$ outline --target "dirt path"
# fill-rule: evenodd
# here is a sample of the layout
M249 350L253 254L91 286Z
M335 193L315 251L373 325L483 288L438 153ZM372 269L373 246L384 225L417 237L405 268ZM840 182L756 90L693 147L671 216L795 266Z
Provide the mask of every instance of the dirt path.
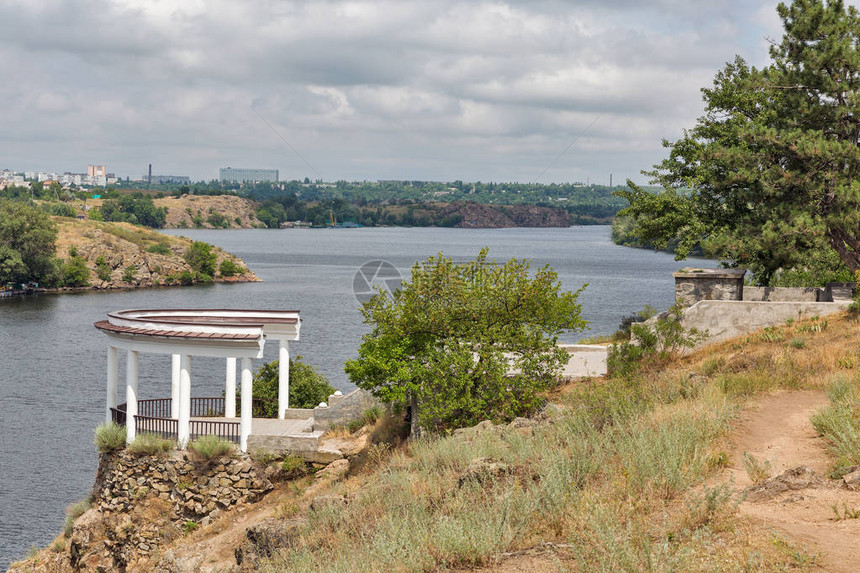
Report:
M841 480L831 480L827 478L831 463L822 441L808 419L814 412L827 404L827 397L820 391L783 392L762 398L757 405L746 410L732 440L731 464L724 477L732 479L737 490L743 490L753 485L744 467L743 452L748 452L761 462L769 461L774 477L790 469L806 466L815 473L799 472L799 477L770 480L761 486L748 490L748 497L740 506L740 512L765 526L782 531L807 549L810 554L817 553L819 557L816 563L828 572L852 572L860 570L860 519L837 519L833 507L852 510L860 509L860 493L841 488Z

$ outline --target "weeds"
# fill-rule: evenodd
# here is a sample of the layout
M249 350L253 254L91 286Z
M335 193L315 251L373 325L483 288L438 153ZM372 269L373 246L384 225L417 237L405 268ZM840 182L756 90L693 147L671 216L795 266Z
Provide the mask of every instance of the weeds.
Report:
M74 523L78 518L91 508L92 504L92 498L89 497L85 499L68 506L65 511L66 515L64 522L63 532L67 538L72 535Z
M379 467L332 485L331 494L348 498L348 503L327 504L308 514L306 523L297 523L294 538L301 541L275 555L263 570L423 571L494 566L502 554L518 552L547 540L571 546L577 571L777 570L814 566L817 557L765 531L747 529L735 516L737 500L730 485L699 488L704 478L729 463L723 442L738 407L749 395L779 387L795 388L816 385L837 367L835 358L856 345L860 334L818 331L817 336L805 335L806 345L791 351L791 336L798 336L799 322L779 330L787 341L778 347L755 334L738 347L728 344L662 363L663 369L641 368L607 380L593 380L567 389L553 415L526 434L504 425L454 435L413 440L404 447L377 448L367 457ZM851 382L843 369L840 384L831 384L831 401L848 412L860 410L860 378ZM462 479L478 457L500 465L505 470L479 479ZM769 462L747 458L748 471L755 482L770 475ZM278 510L278 517L295 517L302 504L288 503ZM297 496L306 482L291 484ZM860 452L860 447L846 445L846 451ZM387 423L385 415L372 432ZM843 518L854 512L839 508Z
M198 437L198 439L190 443L188 447L201 458L205 460L210 460L217 457L226 456L231 456L235 454L235 445L231 442L215 435L206 435Z
M94 436L94 443L100 453L111 453L123 449L126 445L126 427L111 422L107 422L97 426Z
M806 345L806 338L802 337L796 337L791 340L790 344L792 348L797 349L803 349Z
M768 460L761 461L751 454L745 451L743 454L743 463L747 474L755 485L757 485L770 478L773 472L771 462Z
M763 329L759 335L759 339L763 342L777 342L783 340L784 336L778 327L772 326Z
M192 520L186 520L182 526L183 532L187 535L196 531L199 527L199 523Z
M170 439L164 438L156 434L150 433L142 433L137 435L133 441L127 445L127 450L131 453L137 455L158 455L169 451L176 447L176 442Z
M833 381L828 391L830 405L811 416L811 422L816 430L822 434L828 440L830 448L836 458L833 477L839 477L848 471L850 467L860 464L860 420L856 414L860 409L860 375L855 375L854 380L850 380L840 374Z
M856 508L852 509L848 507L847 503L843 502L841 510L836 503L831 504L831 508L835 515L835 520L839 521L851 519L856 519L860 518L860 508Z

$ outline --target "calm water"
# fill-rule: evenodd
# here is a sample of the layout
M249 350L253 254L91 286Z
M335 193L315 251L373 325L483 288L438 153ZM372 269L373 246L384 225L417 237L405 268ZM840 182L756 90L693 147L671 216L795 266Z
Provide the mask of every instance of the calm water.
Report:
M683 265L665 254L614 246L609 239L609 227L576 227L564 229L521 229L483 230L382 228L325 230L291 230L181 231L185 235L217 245L244 259L264 283L13 298L0 301L0 571L11 561L23 557L31 546L46 546L61 529L65 506L89 495L98 459L91 440L93 429L104 419L106 338L91 325L112 310L155 307L299 309L303 317L302 340L290 348L321 369L338 389L351 387L342 370L344 360L354 355L364 329L352 290L355 272L365 261L388 260L406 277L412 264L440 251L457 259L474 258L481 246L490 246L490 256L502 261L512 257L533 259L535 265L552 264L569 290L589 285L580 297L584 318L591 322L591 334L613 333L622 317L649 304L663 310L671 304L673 293L671 273ZM140 354L140 394L143 399L169 396L169 358ZM219 395L223 389L223 362L213 359L195 358L192 365L192 395ZM276 359L277 345L268 346L266 360ZM576 342L585 334L566 334L565 341ZM120 373L125 371L121 352Z

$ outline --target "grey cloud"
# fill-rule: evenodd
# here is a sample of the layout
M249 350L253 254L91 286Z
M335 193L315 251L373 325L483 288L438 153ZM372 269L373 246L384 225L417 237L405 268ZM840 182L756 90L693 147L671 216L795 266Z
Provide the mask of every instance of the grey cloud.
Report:
M740 51L753 63L764 56L764 47L749 39L763 36L768 2L594 1L499 2L253 1L202 0L184 3L139 0L33 1L23 3L0 0L0 72L7 81L0 85L0 112L15 141L0 140L0 154L12 169L80 169L88 163L106 163L119 174L136 176L151 159L165 170L209 179L224 165L271 165L288 177L306 176L306 169L259 118L264 117L329 178L525 179L538 173L596 117L601 118L546 175L557 180L581 179L617 166L631 177L661 157L660 138L673 138L701 112L699 90L724 63Z

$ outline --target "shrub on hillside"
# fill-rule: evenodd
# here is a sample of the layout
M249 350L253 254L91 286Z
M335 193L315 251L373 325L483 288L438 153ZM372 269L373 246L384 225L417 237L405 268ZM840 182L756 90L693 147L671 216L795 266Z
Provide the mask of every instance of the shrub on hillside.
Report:
M109 281L111 277L112 270L108 263L103 255L99 255L96 260L96 274L99 279L103 281Z
M684 348L692 348L707 337L707 332L700 332L697 328L685 329L681 323L684 308L678 305L674 305L652 324L634 323L630 325L630 340L610 346L607 358L607 368L610 375L616 377L624 377L634 374L643 367L659 361L664 361Z
M158 242L160 243L155 243L151 245L147 248L147 252L152 253L164 255L170 255L171 251L168 245L165 243Z
M221 263L219 267L219 272L222 277L231 277L241 273L242 269L231 259L225 258Z
M216 256L210 244L200 241L193 241L186 252L185 259L191 269L197 272L211 277L215 275Z
M63 265L62 270L63 284L67 286L80 287L89 285L90 271L86 265L86 261L79 255L77 249L72 247L69 252L69 259Z

